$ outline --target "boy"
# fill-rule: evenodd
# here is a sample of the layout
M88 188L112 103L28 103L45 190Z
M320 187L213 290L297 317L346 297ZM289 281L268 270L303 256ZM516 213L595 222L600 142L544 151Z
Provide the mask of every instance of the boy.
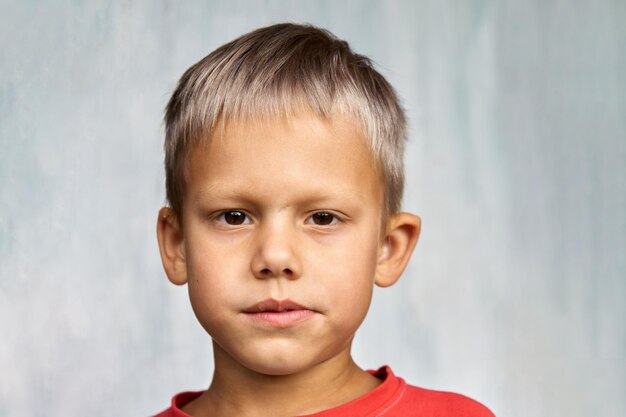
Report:
M164 269L173 284L188 284L190 300L198 320L212 338L216 371L207 391L179 394L159 417L180 416L208 417L229 416L493 416L483 405L459 395L410 387L387 367L367 372L355 365L350 352L352 340L369 307L374 284L384 287L394 284L406 266L420 233L420 218L399 211L403 185L403 151L405 136L405 117L392 88L365 57L353 53L347 44L324 30L304 25L280 24L253 31L221 47L187 70L181 79L166 109L165 155L167 196L170 206L160 210L157 229Z

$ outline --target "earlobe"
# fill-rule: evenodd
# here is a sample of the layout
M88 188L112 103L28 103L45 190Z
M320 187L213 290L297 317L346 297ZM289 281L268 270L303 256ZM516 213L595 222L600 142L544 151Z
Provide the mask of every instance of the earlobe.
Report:
M375 284L381 287L387 287L393 285L399 278L406 267L418 240L421 228L421 219L417 216L407 213L398 213L390 216L387 224L386 234L380 248L379 255L377 262Z
M183 236L182 229L176 216L170 208L164 207L160 209L157 222L157 235L160 253L164 269L170 281L177 285L184 285L187 281L187 277Z

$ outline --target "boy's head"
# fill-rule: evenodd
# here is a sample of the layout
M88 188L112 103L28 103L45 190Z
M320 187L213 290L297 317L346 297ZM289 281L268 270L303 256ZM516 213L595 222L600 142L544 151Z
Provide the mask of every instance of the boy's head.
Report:
M166 130L165 153L167 199L175 215L181 216L186 188L185 170L190 151L199 143L208 140L224 122L250 119L265 120L278 117L286 117L306 110L324 119L339 115L350 118L363 132L384 184L384 215L400 211L404 180L403 156L406 131L405 117L394 90L381 74L376 71L368 58L354 53L346 42L338 39L327 31L312 26L292 24L278 24L256 30L220 47L187 70L182 77L167 107L165 119Z
M403 113L389 84L372 68L368 60L351 52L346 43L315 27L286 24L257 30L217 49L185 73L168 106L166 118L166 157L167 193L171 207L161 209L157 228L162 260L169 279L176 284L188 284L192 307L201 324L213 338L217 369L247 370L274 375L291 375L321 364L344 364L349 357L351 340L369 308L374 283L384 287L396 282L407 263L419 235L419 218L399 211L403 180L402 155L405 128Z

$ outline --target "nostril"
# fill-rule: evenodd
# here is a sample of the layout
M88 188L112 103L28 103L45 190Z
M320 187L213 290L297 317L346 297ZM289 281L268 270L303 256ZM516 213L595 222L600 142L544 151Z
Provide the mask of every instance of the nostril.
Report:
M258 276L260 277L267 278L277 276L275 277L282 276L287 277L290 279L295 276L295 274L291 268L285 268L281 270L278 272L276 272L280 270L275 270L271 268L264 268L258 271Z

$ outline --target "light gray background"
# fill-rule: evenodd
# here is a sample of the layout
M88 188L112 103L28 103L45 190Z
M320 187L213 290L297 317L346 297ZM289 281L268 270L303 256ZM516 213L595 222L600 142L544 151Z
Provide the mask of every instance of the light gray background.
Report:
M605 0L411 1L141 1L2 1L0 9L0 416L144 416L166 407L174 392L207 387L212 370L209 340L193 317L184 288L169 285L161 269L155 238L155 216L163 201L161 113L174 85L184 69L221 44L256 27L285 20L314 23L329 28L376 62L402 95L412 124L408 152L406 209L423 216L423 238L403 279L396 287L377 291L369 317L356 340L354 351L360 365L370 368L386 363L412 384L466 393L490 406L500 416L623 416L626 412L626 111L626 2Z

